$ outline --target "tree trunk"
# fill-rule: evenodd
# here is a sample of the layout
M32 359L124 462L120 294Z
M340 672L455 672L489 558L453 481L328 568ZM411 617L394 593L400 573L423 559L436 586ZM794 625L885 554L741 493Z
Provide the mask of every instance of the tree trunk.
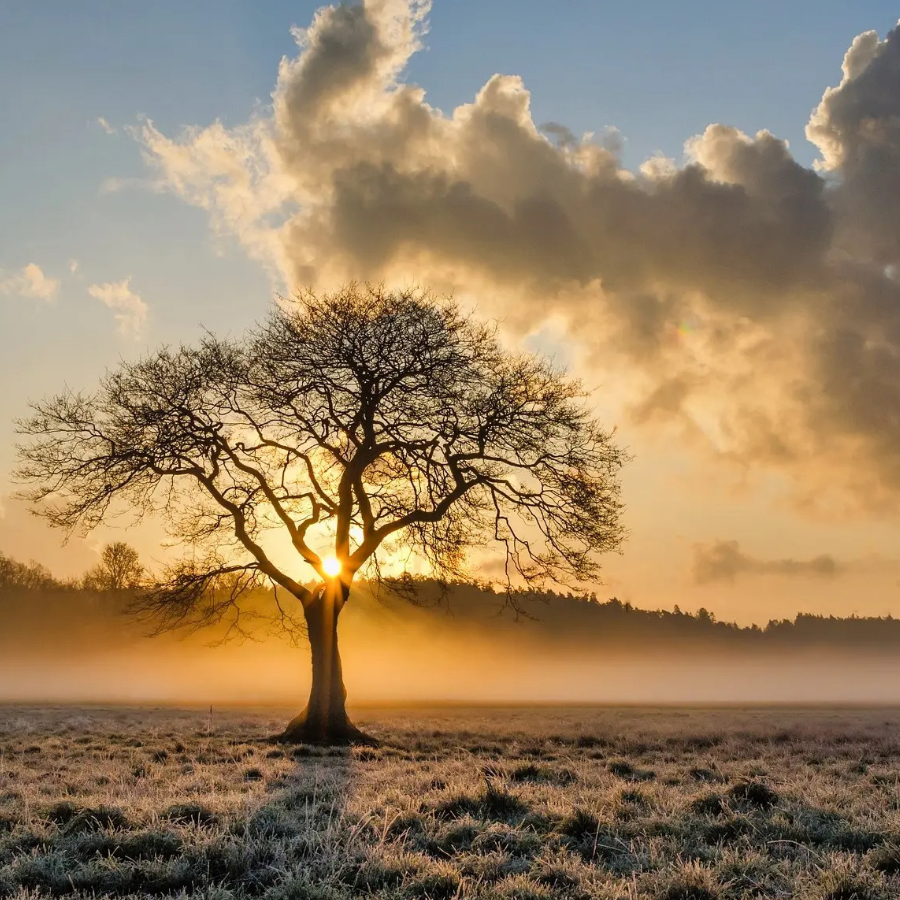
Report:
M360 743L373 744L374 740L355 727L348 718L345 707L346 691L343 683L341 662L338 648L337 625L339 614L349 595L349 586L336 579L331 579L314 593L313 600L304 607L312 658L312 681L309 699L306 708L288 724L285 731L275 739L284 743L305 743L335 746Z

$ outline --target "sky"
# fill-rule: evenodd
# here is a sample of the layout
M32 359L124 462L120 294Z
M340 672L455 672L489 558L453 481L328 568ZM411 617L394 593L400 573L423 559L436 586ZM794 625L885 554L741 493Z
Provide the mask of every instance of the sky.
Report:
M900 187L900 37L888 39L900 10L887 2L634 3L443 0L377 0L341 9L302 2L16 3L0 0L4 24L0 37L0 335L0 552L44 561L63 576L91 566L104 540L126 537L152 560L164 557L157 528L106 529L64 545L12 497L13 421L34 400L67 386L90 389L106 369L160 345L193 341L204 327L237 335L264 313L274 294L309 284L327 288L353 277L432 284L503 323L505 340L553 355L594 387L598 414L635 456L622 477L629 539L622 555L607 559L604 592L644 607L708 608L721 618L763 622L801 611L900 615L898 520L900 409L900 214L892 201Z

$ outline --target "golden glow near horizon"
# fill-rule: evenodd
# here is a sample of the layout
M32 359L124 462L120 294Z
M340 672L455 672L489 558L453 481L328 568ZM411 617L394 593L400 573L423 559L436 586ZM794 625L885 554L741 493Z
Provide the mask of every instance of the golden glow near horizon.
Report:
M323 558L322 562L322 566L324 573L330 577L335 577L340 574L342 566L340 562L334 555Z

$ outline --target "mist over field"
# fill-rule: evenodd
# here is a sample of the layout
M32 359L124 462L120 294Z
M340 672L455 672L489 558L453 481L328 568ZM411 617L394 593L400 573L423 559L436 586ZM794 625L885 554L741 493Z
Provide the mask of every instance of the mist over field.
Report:
M716 623L712 617L646 612L624 604L557 595L520 602L521 613L504 606L504 596L456 585L442 602L424 585L422 607L384 594L377 600L366 587L355 593L342 618L341 646L347 687L353 703L463 702L472 703L538 702L638 704L744 703L894 703L900 701L900 622L889 619L831 619L808 616L758 629ZM222 643L223 629L188 635L148 636L149 626L124 614L124 597L78 591L0 593L5 625L0 634L0 701L18 701L294 704L307 690L309 653L301 632L295 646L258 625L250 638Z

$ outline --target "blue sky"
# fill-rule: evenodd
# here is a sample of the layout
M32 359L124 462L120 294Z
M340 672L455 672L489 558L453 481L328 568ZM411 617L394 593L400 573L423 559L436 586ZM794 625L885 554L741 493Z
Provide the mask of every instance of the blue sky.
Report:
M158 0L151 4L91 1L77 4L58 2L5 3L0 45L0 116L0 192L4 199L0 228L0 268L13 269L34 259L47 270L61 271L70 257L79 259L92 278L117 278L129 273L146 292L168 287L176 333L192 319L183 303L194 309L210 278L228 281L235 292L261 289L261 275L239 261L212 260L204 216L168 198L132 192L101 195L105 179L147 177L138 146L120 131L140 115L150 116L165 134L194 123L244 121L256 103L268 103L279 57L297 52L288 28L309 23L317 3ZM731 123L750 133L764 127L789 140L797 159L808 164L815 154L802 135L805 124L824 87L839 80L841 58L854 34L873 28L884 34L895 22L900 10L883 0L762 2L741 5L702 1L633 3L436 0L426 51L414 56L408 78L426 87L431 103L446 110L468 100L494 72L521 74L532 92L535 121L559 121L577 132L617 127L624 138L624 161L632 167L657 151L679 159L683 142L712 122ZM101 116L121 132L111 138L95 122ZM154 316L165 338L173 334Z
M90 387L104 368L149 346L191 340L202 325L238 332L264 310L274 290L265 272L241 252L234 238L211 236L207 214L168 195L139 186L149 175L139 144L126 131L145 115L166 135L219 119L231 127L247 120L257 106L269 103L280 57L297 53L289 28L309 25L318 3L156 0L152 3L46 0L23 3L1 0L3 27L0 31L0 272L10 274L33 262L62 283L52 303L0 293L0 331L8 338L0 364L0 498L12 463L10 420L24 411L25 399L54 391L64 383ZM413 56L407 79L425 87L429 103L446 111L470 100L493 73L519 74L531 92L534 121L562 123L577 133L616 127L624 138L623 161L631 169L656 152L681 160L684 141L714 121L734 125L751 134L764 127L789 141L796 160L810 166L817 152L804 138L804 126L826 87L839 83L841 58L855 35L873 28L883 35L897 22L900 7L882 0L730 3L702 1L617 3L579 0L435 0L425 51ZM119 283L125 279L150 309L140 340L121 334L110 311L87 290L91 284ZM124 189L108 190L110 179L124 179Z

